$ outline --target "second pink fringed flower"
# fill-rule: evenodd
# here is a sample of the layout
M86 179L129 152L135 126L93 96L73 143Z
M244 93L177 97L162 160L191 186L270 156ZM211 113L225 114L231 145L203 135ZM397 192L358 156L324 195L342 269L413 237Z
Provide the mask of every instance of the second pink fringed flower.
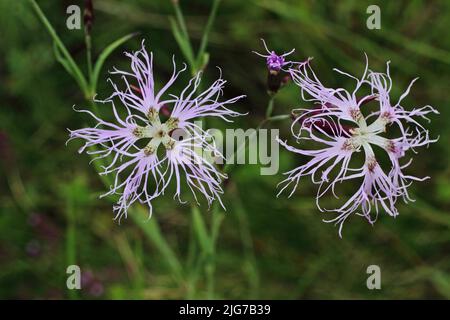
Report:
M368 62L360 79L336 69L334 70L353 79L356 87L350 92L342 88L329 88L322 84L308 63L298 68L291 68L289 72L294 82L300 87L303 100L314 103L314 108L293 110L296 118L291 127L294 136L299 144L294 147L283 141L278 141L287 149L306 158L306 163L286 173L288 178L281 182L281 192L291 186L290 196L295 191L302 177L309 176L314 184L318 184L317 205L321 211L335 212L337 216L325 222L333 222L339 225L339 235L342 236L342 225L351 214L363 216L372 224L376 221L379 211L384 211L394 217L398 215L396 204L399 198L407 202L412 200L408 193L408 188L413 181L421 181L427 178L421 178L407 174L404 169L409 166L412 160L404 160L407 151L437 141L430 138L428 130L419 122L420 118L425 119L429 113L439 113L430 106L412 109L402 107L402 101L408 95L415 78L395 104L391 100L390 93L392 86L388 61L386 73L378 73L368 70ZM357 181L360 185L351 196L343 199L339 207L332 209L321 208L319 199L328 193L337 196L336 188L342 183L351 180ZM365 112L364 108L367 103L374 100L378 103L375 112ZM383 161L383 151L387 156L387 162Z

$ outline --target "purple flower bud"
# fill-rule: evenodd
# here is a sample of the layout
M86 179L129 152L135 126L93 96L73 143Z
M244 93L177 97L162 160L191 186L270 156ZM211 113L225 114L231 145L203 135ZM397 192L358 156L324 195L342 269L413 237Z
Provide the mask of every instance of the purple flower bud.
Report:
M310 59L303 62L286 61L285 57L293 53L295 49L281 55L279 55L273 51L269 50L264 40L262 38L261 40L267 53L268 54L263 54L253 51L256 54L261 57L266 58L266 63L268 71L267 82L267 87L268 93L272 95L278 92L279 89L290 81L289 69L295 66L298 68L305 64L305 63L309 63Z
M290 51L281 55L276 54L275 51L270 51L267 46L264 40L262 39L261 40L267 53L268 54L262 54L255 51L252 51L256 54L261 57L266 58L266 61L267 67L270 73L277 74L285 67L289 67L294 63L291 61L287 61L286 62L285 57L291 54L296 50L294 48Z
M273 50L267 58L267 65L269 70L272 71L279 72L281 69L285 64L285 60L283 56L281 56L277 55Z
M83 18L84 20L85 31L88 35L91 33L93 21L94 21L94 16L93 1L91 0L85 0L85 5Z

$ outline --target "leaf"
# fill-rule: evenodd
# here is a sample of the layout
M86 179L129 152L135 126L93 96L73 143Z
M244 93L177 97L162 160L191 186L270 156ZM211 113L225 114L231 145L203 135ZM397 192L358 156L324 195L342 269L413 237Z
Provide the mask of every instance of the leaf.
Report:
M143 206L135 206L130 214L134 221L142 230L146 236L157 249L167 262L168 266L171 270L172 274L174 274L177 280L181 282L183 281L183 268L175 253L171 248L162 234L157 221L155 217L146 220L142 218L145 213Z
M74 72L72 68L66 58L64 58L56 42L53 42L53 48L56 59L72 77L75 77Z
M206 252L210 252L211 248L211 242L210 238L206 229L206 226L199 210L196 206L192 206L192 215L195 233L197 235L198 241L202 249L206 254Z
M99 75L103 66L104 63L111 53L121 45L139 33L133 33L122 37L113 42L104 49L99 56L96 62L93 70L92 77L90 80L90 87L93 94L95 93L98 81Z
M209 53L205 52L207 53L204 53L202 58L200 62L199 63L199 70L204 70L208 64L209 62L209 57L210 59Z
M29 0L32 6L42 23L43 23L54 42L54 48L56 47L55 53L59 62L63 65L66 70L73 76L79 85L82 91L86 94L87 89L87 85L86 80L83 74L65 46L59 37L51 24L35 0Z
M177 24L173 18L170 18L170 22L172 30L173 35L181 50L185 58L188 62L191 67L191 69L195 69L195 64L192 51L188 41L181 33L179 28Z

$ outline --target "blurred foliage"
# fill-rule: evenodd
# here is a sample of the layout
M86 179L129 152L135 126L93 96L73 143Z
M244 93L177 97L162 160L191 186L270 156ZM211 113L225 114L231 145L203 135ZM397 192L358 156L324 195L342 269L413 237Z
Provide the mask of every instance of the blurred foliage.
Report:
M222 67L224 78L228 80L227 97L244 93L248 96L237 108L250 114L228 127L255 127L263 118L267 102L264 61L250 51L262 51L261 36L275 50L281 52L296 48L296 60L312 56L315 69L327 85L349 87L351 82L331 71L334 67L356 74L363 72L365 51L373 69L384 70L385 61L390 60L395 95L399 96L413 77L420 76L407 101L411 107L431 104L442 113L430 123L432 134L441 136L439 142L421 150L410 170L419 175L429 175L433 179L412 186L416 202L409 205L399 204L400 216L394 220L383 213L373 228L360 218L350 218L344 229L344 238L339 240L335 226L324 223L315 205L314 188L305 180L292 198L276 197L275 185L282 179L281 173L294 166L298 159L281 151L280 172L277 176L259 176L259 165L238 166L231 174L225 197L227 212L217 241L216 266L216 295L220 298L310 299L315 298L450 298L450 223L449 116L448 89L450 81L450 7L450 1L377 1L381 8L382 30L368 30L366 8L372 1L223 0L209 39L209 63L205 76L211 80L218 75L217 66ZM205 297L205 279L199 276L195 295L188 284L178 282L146 233L129 218L118 224L112 220L111 202L97 198L105 189L86 156L77 153L80 142L65 143L68 136L66 128L79 128L90 119L73 111L71 106L87 107L83 95L55 58L50 38L27 1L0 0L0 159L1 163L0 208L0 298L143 298L147 299ZM169 0L95 0L92 33L94 57L111 42L129 33L140 32L139 36L127 42L106 60L97 91L100 98L108 96L111 90L105 80L113 66L128 68L128 62L120 51L138 49L142 37L155 55L155 71L163 81L170 75L172 53L181 63L182 55L172 34L169 18L175 14ZM154 216L182 264L193 270L192 252L199 249L188 239L193 238L190 207L173 202L171 195L156 200ZM81 1L38 1L77 63L86 71L83 30L68 30L65 26L67 6ZM211 5L207 0L180 0L193 45L198 47ZM292 107L302 105L297 88L289 86L276 97L275 114L287 113ZM83 271L83 290L70 294L65 288L67 265L75 261ZM369 291L366 287L366 267L372 264L380 265L382 272L382 290ZM273 127L281 128L280 135L288 137L288 123L273 123ZM202 205L201 212L209 223L209 211Z

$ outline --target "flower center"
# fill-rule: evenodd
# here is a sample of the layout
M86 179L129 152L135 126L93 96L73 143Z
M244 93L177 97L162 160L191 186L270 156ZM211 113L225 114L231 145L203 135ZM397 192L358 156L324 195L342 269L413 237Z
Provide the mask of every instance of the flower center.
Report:
M147 157L156 153L160 144L164 146L166 150L171 150L174 146L176 141L169 134L174 130L178 128L179 123L179 119L171 117L165 123L161 123L158 111L154 108L150 108L147 114L148 125L144 127L138 126L134 128L133 133L138 139L145 138L150 138L150 140L146 146L142 150Z

